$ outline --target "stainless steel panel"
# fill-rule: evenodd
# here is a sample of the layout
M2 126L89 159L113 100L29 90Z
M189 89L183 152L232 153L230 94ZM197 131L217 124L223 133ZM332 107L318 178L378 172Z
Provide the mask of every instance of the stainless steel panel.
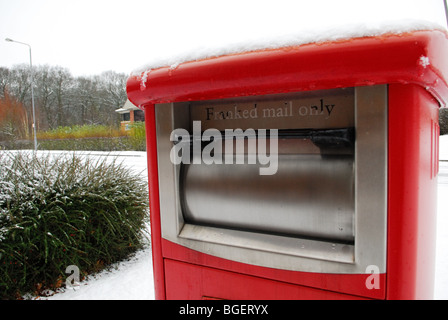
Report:
M182 208L183 177L179 166L170 162L170 151L173 146L170 135L176 128L183 128L191 132L193 116L190 111L192 103L156 104L156 114L161 222L163 238L197 251L235 261L256 265L287 270L329 273L371 273L371 265L378 267L379 272L386 272L387 198L387 85L354 88L300 93L295 95L326 101L327 95L348 95L347 99L352 99L354 107L354 124L356 135L354 154L354 218L352 227L354 234L354 242L350 244L334 242L330 239L301 237L297 235L275 235L260 231L251 231L234 228L213 227L207 223L202 224L184 222L184 208ZM297 150L296 145L289 149L282 147L279 140L279 148L287 154L318 156L323 152L313 144L307 142ZM192 165L193 181L199 183L200 172L195 172L199 167ZM267 100L262 97L248 97L244 101ZM209 209L211 213L219 209L216 204L210 204ZM292 125L294 121L288 122L286 127L294 129L302 127ZM204 195L204 186L198 185L196 190ZM331 115L336 115L339 105L335 105ZM216 184L207 173L209 185ZM236 128L245 128L242 123L234 123ZM272 128L286 119L277 119ZM353 153L344 153L341 158L353 156ZM230 121L220 121L227 128ZM210 168L210 170L225 170L222 168ZM261 196L256 196L259 202L263 200ZM196 104L208 105L208 101ZM223 197L219 202L226 205ZM320 159L317 163L326 163ZM278 202L280 209L283 202ZM335 104L329 100L329 104Z
M221 130L233 128L240 128L244 130L248 128L257 129L284 129L307 128L319 129L354 127L354 109L353 88L320 91L269 95L255 97L240 97L231 99L207 101L197 101L191 102L191 121L201 120L203 130L210 128Z
M334 242L341 241L354 242L353 222L354 218L354 158L349 156L335 156L278 154L278 172L273 175L259 175L259 165L239 165L218 164L208 165L183 165L181 172L181 197L183 204L184 219L189 223L216 226L276 234L286 234L299 237L327 239Z
M318 241L301 238L243 231L237 230L212 227L205 227L197 225L185 224L179 236L178 241L186 243L194 241L195 245L195 249L213 254L217 251L209 247L213 246L220 247L219 251L230 259L240 261L243 257L244 261L257 265L264 265L269 264L270 267L284 269L289 269L304 270L308 269L314 272L329 272L328 264L333 266L338 265L339 272L352 272L354 260L354 244L336 243L328 241ZM260 252L268 253L269 258L260 256ZM303 257L312 259L303 261ZM201 242L203 245L200 249ZM244 250L244 254L240 253Z
M356 161L355 172L356 198L355 204L356 218L356 226L355 233L356 241L355 256L358 264L364 269L370 264L377 266L381 273L386 271L387 230L387 207L388 141L388 85L376 85L356 88L355 96L356 106L356 121L357 135L355 147L355 157Z

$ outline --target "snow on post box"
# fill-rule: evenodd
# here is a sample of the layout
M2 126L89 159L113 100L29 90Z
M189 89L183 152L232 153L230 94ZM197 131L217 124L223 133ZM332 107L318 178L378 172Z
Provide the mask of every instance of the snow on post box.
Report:
M408 30L404 32L294 45L284 48L257 50L181 63L175 66L150 69L131 75L127 85L129 99L145 111L148 147L148 160L152 239L156 299L357 299L361 298L392 299L430 298L432 294L435 250L435 204L438 164L438 109L445 106L448 90L446 79L448 46L447 33L439 30Z

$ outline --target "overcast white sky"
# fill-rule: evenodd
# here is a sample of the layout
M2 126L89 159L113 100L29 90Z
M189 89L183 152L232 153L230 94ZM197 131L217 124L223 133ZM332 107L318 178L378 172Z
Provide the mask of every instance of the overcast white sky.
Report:
M127 73L155 59L199 47L219 45L267 35L271 36L285 32L289 33L312 28L319 28L350 23L371 22L384 20L421 19L446 25L443 0L270 0L100 0L0 0L0 66L10 67L16 64L29 63L28 49L24 46L4 41L6 37L32 45L34 65L50 64L66 67L76 76L97 74L109 70Z

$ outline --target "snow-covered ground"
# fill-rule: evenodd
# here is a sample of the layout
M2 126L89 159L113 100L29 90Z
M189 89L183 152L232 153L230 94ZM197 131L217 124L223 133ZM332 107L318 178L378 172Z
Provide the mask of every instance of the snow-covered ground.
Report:
M448 135L440 136L440 168L438 180L438 203L437 226L436 262L435 285L434 298L441 300L448 300Z
M151 249L147 248L139 252L130 260L117 264L112 270L106 271L90 277L81 283L79 287L55 294L44 299L55 300L139 300L154 300L154 294ZM442 136L440 140L440 170L438 182L438 216L437 249L434 298L440 300L448 299L448 184L448 136ZM145 152L124 152L116 153L90 152L90 156L116 156L123 159L123 163L142 175L147 177Z
M154 300L154 292L152 266L151 249L149 248L138 252L134 257L127 261L119 263L111 271L104 271L80 283L79 287L74 287L77 289L67 289L63 292L57 293L49 297L38 299L53 300Z

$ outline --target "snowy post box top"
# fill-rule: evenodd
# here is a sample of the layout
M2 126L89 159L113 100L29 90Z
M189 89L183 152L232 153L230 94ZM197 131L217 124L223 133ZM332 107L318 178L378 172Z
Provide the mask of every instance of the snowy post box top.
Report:
M143 109L147 105L172 102L206 100L245 96L327 89L391 83L411 83L420 85L433 94L441 106L445 106L448 99L448 35L445 28L429 22L415 21L402 21L393 23L371 26L350 25L318 34L313 32L285 35L272 39L256 40L215 48L202 49L156 60L149 64L132 72L127 84L128 97L136 105Z

